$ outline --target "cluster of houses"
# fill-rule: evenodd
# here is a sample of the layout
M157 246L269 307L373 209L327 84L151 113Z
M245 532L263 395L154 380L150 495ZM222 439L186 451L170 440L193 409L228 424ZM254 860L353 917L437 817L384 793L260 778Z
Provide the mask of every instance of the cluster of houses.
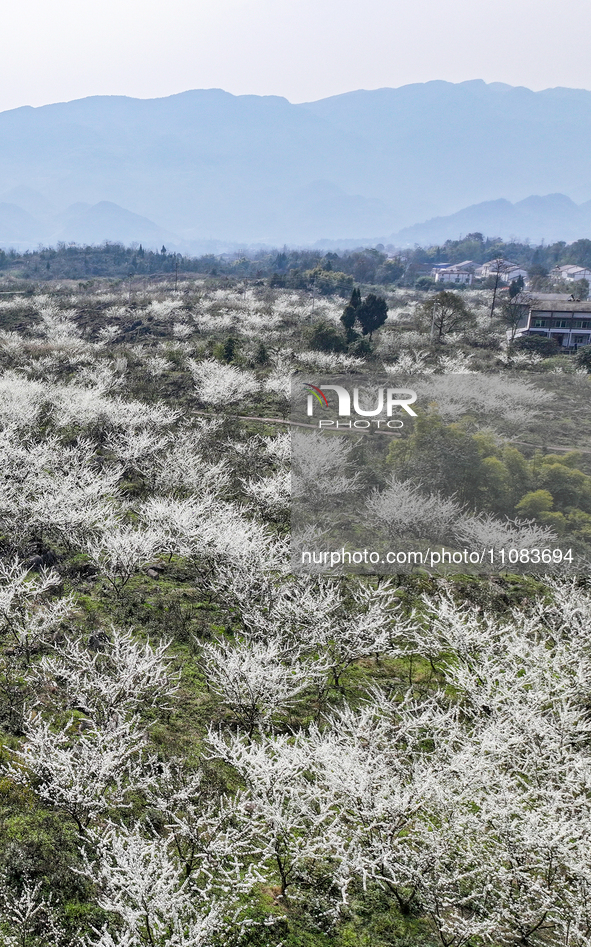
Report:
M479 265L470 260L451 265L447 264L436 264L432 266L430 274L436 282L464 285L471 285L474 279L499 278L499 283L507 285L521 277L526 282L528 278L528 271L517 264L501 259L490 261L484 264ZM549 278L556 281L575 282L584 278L591 282L591 269L573 264L568 264L555 267L549 274Z
M517 264L504 260L495 260L479 265L469 260L453 265L445 264L435 264L431 270L431 275L436 282L458 284L471 285L474 278L481 279L498 276L500 284L508 284L520 277L525 281L528 275L527 271Z
M565 351L576 351L579 346L591 344L591 300L577 300L572 293L539 293L522 291L514 300L516 304L521 306L521 315L515 336L536 335L552 339ZM480 265L468 260L453 265L436 263L431 269L430 274L437 284L471 285L474 279L498 278L499 287L507 286L521 277L526 288L528 283L528 272L517 264L503 259L496 259ZM548 277L556 282L574 283L584 279L591 283L591 269L573 263L554 267Z

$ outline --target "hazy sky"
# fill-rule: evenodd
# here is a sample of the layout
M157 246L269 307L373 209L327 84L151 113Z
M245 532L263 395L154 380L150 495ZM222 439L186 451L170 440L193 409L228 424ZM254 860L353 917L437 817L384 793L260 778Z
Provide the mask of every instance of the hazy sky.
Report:
M540 89L559 85L591 89L591 66L588 53L591 36L591 0L329 0L56 0L22 0L2 6L0 110L26 105L39 105L97 94L122 94L144 98L162 96L189 89L218 87L236 94L277 94L297 103L360 88L392 87L435 79L458 81L477 78Z

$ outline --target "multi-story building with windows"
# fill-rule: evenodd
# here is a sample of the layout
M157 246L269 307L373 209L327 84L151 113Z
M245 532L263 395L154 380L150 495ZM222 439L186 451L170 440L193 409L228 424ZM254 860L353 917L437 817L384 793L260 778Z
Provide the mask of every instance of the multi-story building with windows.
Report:
M539 335L555 339L563 349L576 350L579 346L591 344L591 301L557 300L539 298L533 300L528 304L524 304L522 321L517 331L517 336L528 335Z
M456 284L471 285L473 277L474 265L471 261L463 261L465 262L453 265L439 266L434 266L431 273L437 283L451 283Z

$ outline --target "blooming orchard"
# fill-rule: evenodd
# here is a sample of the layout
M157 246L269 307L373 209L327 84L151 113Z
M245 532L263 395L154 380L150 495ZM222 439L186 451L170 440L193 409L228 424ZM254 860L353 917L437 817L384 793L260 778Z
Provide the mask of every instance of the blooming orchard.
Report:
M422 575L359 578L293 575L289 566L290 438L285 429L289 373L303 366L321 372L360 369L363 358L305 349L301 315L309 317L309 304L299 293L193 283L179 291L155 284L140 298L68 286L0 305L7 326L0 335L0 722L1 730L0 944L9 947L217 947L221 944L282 945L547 945L591 945L591 594L584 580L522 579L445 581ZM368 518L413 538L491 543L491 536L524 548L554 535L549 525L484 515L387 471L381 484L362 491L346 442L331 442L299 479L319 510L327 494L361 498ZM432 356L414 344L379 370L427 374L429 391L452 421L462 407L446 385L445 373L477 371L471 353ZM511 381L508 400L467 373L469 394L479 406L492 390L499 425L510 428L537 408L529 383ZM318 302L318 317L338 326L342 300Z

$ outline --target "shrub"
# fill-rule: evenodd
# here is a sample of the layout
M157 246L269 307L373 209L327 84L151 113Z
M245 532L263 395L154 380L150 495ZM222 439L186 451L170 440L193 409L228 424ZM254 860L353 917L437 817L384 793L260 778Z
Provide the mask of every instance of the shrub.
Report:
M373 351L371 343L367 337L362 337L353 341L348 347L348 353L357 356L364 356L369 354Z
M426 276L421 276L416 280L415 284L415 288L420 290L427 291L433 289L436 285L435 280L430 277Z
M587 345L579 348L574 357L577 366L585 369L589 374L591 371L591 345Z
M496 331L486 328L478 328L471 333L463 336L461 342L474 348L478 348L493 351L499 351L501 348L501 339Z
M532 352L547 357L551 357L559 353L559 346L557 342L554 338L538 335L524 335L514 341L511 347L514 350L519 351Z
M329 323L325 321L320 321L310 328L306 334L308 345L314 350L326 352L347 352L347 344L343 335L339 330Z

